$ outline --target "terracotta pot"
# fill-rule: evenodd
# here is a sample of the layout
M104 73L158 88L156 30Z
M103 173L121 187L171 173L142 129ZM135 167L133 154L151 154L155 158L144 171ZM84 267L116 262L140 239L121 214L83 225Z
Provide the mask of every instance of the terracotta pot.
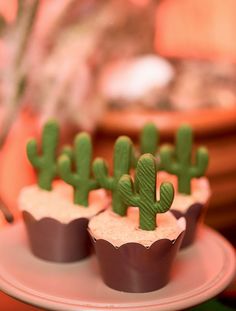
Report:
M202 109L183 112L179 112L175 111L171 112L163 111L133 110L112 110L105 113L98 126L99 132L106 133L109 135L120 135L125 133L132 136L136 136L140 131L146 122L150 121L154 122L161 132L164 138L167 136L172 136L182 123L187 123L192 125L195 135L202 137L206 137L210 135L220 134L223 132L236 131L236 107L232 109L221 109L217 108L207 109Z
M224 110L225 109L214 108L216 109L200 109L195 111L179 112L162 112L142 110L121 110L107 111L100 121L97 132L95 142L95 154L106 158L111 163L114 140L120 135L126 134L131 136L136 144L138 141L139 133L146 122L153 121L160 130L161 142L166 142L173 141L174 135L178 127L183 123L188 123L193 127L196 145L204 145L209 148L210 158L210 164L207 172L212 190L212 196L208 212L206 218L206 222L216 228L221 228L234 223L236 220L236 215L231 207L236 203L236 139L236 108ZM224 209L224 218L222 215ZM226 212L228 207L229 213Z

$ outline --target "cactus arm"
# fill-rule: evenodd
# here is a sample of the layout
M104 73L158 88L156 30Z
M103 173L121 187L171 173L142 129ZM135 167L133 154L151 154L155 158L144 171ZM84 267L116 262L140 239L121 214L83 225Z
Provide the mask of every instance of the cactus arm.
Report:
M90 179L89 182L89 188L90 190L94 190L99 188L99 182L98 184L97 180L93 179Z
M74 187L76 186L77 180L76 176L73 172L72 174L71 165L71 160L68 156L64 154L59 157L58 164L58 169L60 177L67 183L73 186Z
M100 185L104 188L112 191L113 187L113 178L109 177L108 174L108 168L106 163L103 159L99 158L98 158L94 160L93 165L93 169L94 175Z
M174 189L172 184L167 182L163 183L162 183L160 187L160 199L157 203L156 201L155 207L156 213L164 213L169 210L171 205L172 205L174 198Z
M27 156L32 165L36 168L40 168L42 164L42 162L41 158L38 157L37 143L35 139L31 139L27 144Z
M62 148L61 153L61 155L65 155L67 156L72 160L74 156L72 147L68 145L66 145Z
M134 185L132 180L130 176L125 174L120 179L118 185L118 189L121 196L125 204L132 206L138 206L139 204L139 197L135 194L134 189Z
M201 177L205 172L207 168L209 160L208 150L206 148L202 147L200 147L196 152L196 157L195 166L191 167L190 170L190 175L193 177Z
M140 146L141 154L149 153L155 156L157 149L157 148L159 141L159 137L157 129L154 123L147 123L144 127L141 133L140 142Z
M174 160L174 149L172 146L166 145L162 147L161 146L160 153L161 165L163 169L167 171L169 173L178 175L179 169L178 165Z

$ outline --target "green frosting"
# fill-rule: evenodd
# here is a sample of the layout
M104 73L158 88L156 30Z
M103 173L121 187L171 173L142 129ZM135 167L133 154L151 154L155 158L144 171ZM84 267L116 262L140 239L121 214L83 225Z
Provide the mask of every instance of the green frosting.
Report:
M156 213L163 213L169 210L173 201L174 197L174 189L171 183L163 183L160 188L160 199L158 202L156 199L156 185L157 171L155 158L150 154L143 154L138 161L135 179L137 179L138 189L135 189L133 179L128 175L123 175L119 182L119 191L122 198L124 202L127 206L135 206L139 208L140 213L139 222L141 229L150 231L155 230L156 226Z
M88 205L88 197L90 191L98 188L98 184L96 180L91 177L92 146L91 138L89 134L82 132L75 137L74 144L74 148L72 152L69 149L60 156L58 162L58 168L60 177L67 183L74 187L74 203L87 207ZM72 166L73 162L72 159L74 160L75 172L73 171Z
M137 162L140 155L147 153L149 153L155 156L158 148L159 140L159 133L154 123L148 122L150 123L145 124L145 125L142 130L140 136L140 143L139 141L140 147L140 152L139 152L134 149L133 148L132 159L132 166L135 167L137 166Z
M124 174L128 174L130 169L131 163L132 142L129 138L125 136L121 136L116 140L114 148L113 163L113 176L108 176L108 167L106 163L103 159L99 158L96 159L93 164L93 168L94 174L100 185L104 188L112 192L112 207L114 212L122 216L125 216L127 207L121 199L117 186L120 178Z
M28 142L27 147L27 154L28 158L31 163L36 169L38 173L38 184L40 188L50 191L52 188L52 180L56 177L57 173L56 158L56 151L59 140L59 127L57 122L53 120L49 120L45 125L43 129L42 138L42 155L38 155L38 146L36 140L32 139Z
M192 152L193 136L191 127L187 125L182 125L179 129L177 133L176 140L176 144L175 148L167 145L162 147L160 153L161 161L163 169L169 173L176 175L178 179L178 192L185 194L191 194L191 179L195 177L199 177L203 176L207 168L209 158L207 149L203 147L198 148L196 152L195 165L191 165L192 159Z

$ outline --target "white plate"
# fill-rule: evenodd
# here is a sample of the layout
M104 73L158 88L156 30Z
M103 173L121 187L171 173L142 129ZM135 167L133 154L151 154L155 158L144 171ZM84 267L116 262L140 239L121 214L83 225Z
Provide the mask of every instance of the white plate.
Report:
M169 311L183 309L203 302L221 292L231 281L235 272L235 257L234 250L224 238L212 230L206 227L201 227L195 245L178 254L171 282L162 289L154 292L141 294L129 294L113 290L104 285L100 277L96 260L94 256L79 263L67 264L54 264L37 259L30 252L27 245L23 224L19 223L0 232L0 289L10 295L25 302L51 310L64 310L68 311L91 310L120 310L138 311L165 310Z

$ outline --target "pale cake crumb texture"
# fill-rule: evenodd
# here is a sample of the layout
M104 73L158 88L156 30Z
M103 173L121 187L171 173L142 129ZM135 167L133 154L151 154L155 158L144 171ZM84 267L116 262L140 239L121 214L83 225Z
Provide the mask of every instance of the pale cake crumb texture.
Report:
M89 207L84 207L74 204L73 203L73 188L65 183L63 182L55 182L52 191L48 191L40 189L37 185L28 186L22 189L19 198L19 207L21 211L27 211L37 220L47 217L55 219L63 223L68 223L76 219L81 218L89 218L89 219L103 210L107 207L110 201L104 189L102 189L91 191L89 197Z
M98 240L103 239L108 241L115 246L118 247L126 243L133 242L139 243L147 247L151 246L154 242L160 239L164 239L175 240L185 229L186 224L184 218L181 218L178 220L169 212L162 214L158 214L156 218L157 226L155 230L151 231L141 230L139 227L139 209L131 206L128 210L127 217L122 217L116 214L109 209L91 219L89 223L89 230L93 237Z
M196 178L192 179L191 188L192 186L192 193L189 195L178 193L177 188L177 178L175 175L171 175L165 172L159 172L157 175L157 198L159 198L159 194L160 184L163 182L171 182L173 185L175 189L175 193L174 200L172 204L171 209L177 210L182 212L186 212L191 205L195 203L199 203L203 204L203 205L207 203L210 197L211 193L209 183L207 178L206 177Z

